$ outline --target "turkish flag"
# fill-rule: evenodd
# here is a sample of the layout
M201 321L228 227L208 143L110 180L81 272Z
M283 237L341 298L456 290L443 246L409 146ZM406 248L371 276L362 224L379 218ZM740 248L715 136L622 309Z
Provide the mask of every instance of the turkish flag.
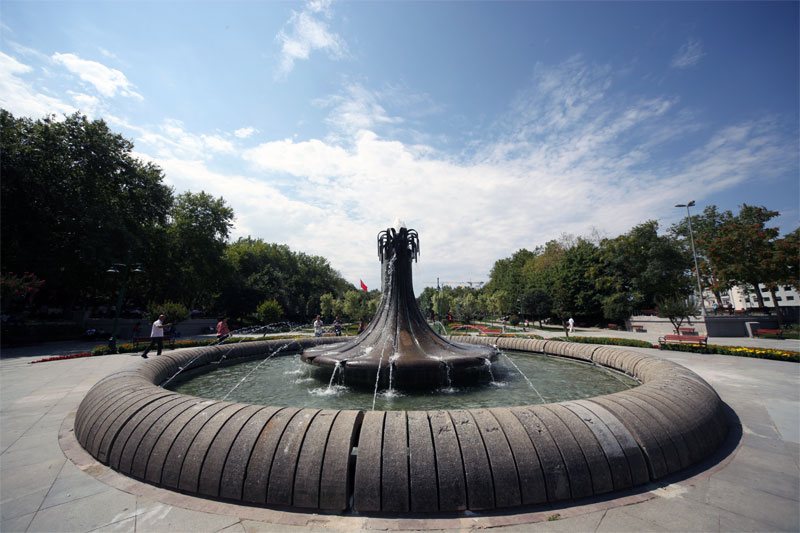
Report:
M361 279L360 282L361 287L364 291L368 291L368 289L367 287Z

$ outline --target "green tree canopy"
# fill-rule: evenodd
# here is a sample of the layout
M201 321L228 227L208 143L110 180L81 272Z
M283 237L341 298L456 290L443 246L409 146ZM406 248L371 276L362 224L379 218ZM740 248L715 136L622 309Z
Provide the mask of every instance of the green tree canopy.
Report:
M334 299L342 298L347 290L354 290L353 286L341 277L324 258L291 251L288 246L265 242L260 239L242 238L226 247L224 254L226 275L218 305L234 316L245 316L253 313L258 305L265 300L275 299L284 311L286 317L293 320L309 320L321 311L322 296L329 292Z
M162 280L168 282L167 286L161 288L162 292L182 301L193 307L202 308L212 307L221 292L220 282L225 270L223 255L234 215L233 211L222 198L215 198L204 192L196 193L186 192L177 197L169 213L166 250L169 266Z
M87 304L98 298L108 301L120 282L104 274L111 264L132 257L137 260L145 254L147 236L164 230L173 194L163 182L162 171L154 165L142 162L132 156L132 143L109 130L103 120L90 121L77 113L60 120L53 116L36 121L26 118L16 118L5 110L0 110L0 198L1 236L3 247L2 272L33 272L47 282L47 295L63 305Z
M658 222L648 221L633 228L630 232L613 239L607 239L602 242L598 265L594 271L597 286L603 295L603 311L606 318L616 320L622 320L638 309L655 309L657 299L691 294L692 282L690 274L691 259L672 236L658 235Z
M763 307L763 297L759 288L759 283L772 283L781 277L774 264L776 240L779 234L779 229L766 227L766 223L779 214L764 207L756 207L743 204L738 215L732 218L719 228L717 234L704 243L708 248L708 257L713 271L716 277L732 285L748 284L754 287L760 307Z

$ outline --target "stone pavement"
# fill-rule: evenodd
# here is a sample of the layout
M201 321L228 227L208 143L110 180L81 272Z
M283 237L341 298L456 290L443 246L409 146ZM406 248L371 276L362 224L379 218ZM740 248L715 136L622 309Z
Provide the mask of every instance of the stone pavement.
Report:
M683 364L709 381L728 405L734 425L726 446L714 457L690 471L626 493L559 506L547 506L483 515L386 517L314 515L233 505L176 494L125 478L96 463L75 444L70 432L71 417L88 389L105 375L142 360L135 355L116 355L32 364L28 362L46 356L86 351L86 345L61 343L2 351L0 355L0 531L231 531L471 530L491 527L504 531L800 531L800 364L725 356L633 349ZM713 338L711 343L798 349L798 341ZM576 334L609 336L608 332L580 330Z

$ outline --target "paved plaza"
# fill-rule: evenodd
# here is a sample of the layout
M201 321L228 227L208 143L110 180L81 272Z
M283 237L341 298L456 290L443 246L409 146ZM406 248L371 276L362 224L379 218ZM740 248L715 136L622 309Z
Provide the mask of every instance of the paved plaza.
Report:
M501 513L482 514L466 513L455 516L374 516L309 514L235 505L177 494L126 478L98 463L79 447L71 432L72 417L87 391L102 377L143 360L133 353L30 364L41 357L85 351L95 344L71 342L2 350L0 369L0 532L44 531L190 531L197 532L413 530L459 531L489 528L506 531L800 531L800 365L795 363L648 349L632 349L682 364L708 381L730 408L731 434L720 452L697 467L632 491L560 505L544 505ZM709 343L799 350L799 341L728 338L711 338ZM614 331L615 335L657 342L657 335ZM577 335L611 336L604 330L578 330Z

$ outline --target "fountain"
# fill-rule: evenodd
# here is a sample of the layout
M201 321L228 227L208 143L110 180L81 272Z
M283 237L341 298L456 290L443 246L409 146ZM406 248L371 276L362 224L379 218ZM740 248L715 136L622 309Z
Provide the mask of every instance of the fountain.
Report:
M300 339L291 342L271 340L170 351L107 376L91 388L61 435L74 440L102 465L138 480L193 496L297 511L345 513L455 513L492 511L575 500L638 487L693 466L715 452L727 437L729 423L721 399L707 382L687 368L650 354L613 347L521 338L463 337L468 346L433 333L421 317L411 290L411 262L419 252L416 231L401 228L382 232L378 238L384 294L379 312L368 330L351 343L342 337ZM428 405L390 411L362 408L311 407L302 402L261 405L195 397L161 387L177 377L213 371L223 366L299 353L311 369L329 371L328 388L341 381L366 390L401 386L409 389L449 386L455 381L490 381L497 348L566 358L628 374L642 385L599 396L546 403L535 384L519 404L493 404L488 407L435 408Z
M490 363L497 357L498 351L492 347L460 344L441 337L430 328L416 303L412 283L412 260L416 262L419 252L419 240L416 230L401 227L388 229L378 234L378 255L381 262L382 298L378 311L366 330L353 341L337 348L323 347L306 350L301 357L305 362L324 369L325 377L340 366L344 384L353 386L410 389L434 389L446 384L450 386L490 380Z

